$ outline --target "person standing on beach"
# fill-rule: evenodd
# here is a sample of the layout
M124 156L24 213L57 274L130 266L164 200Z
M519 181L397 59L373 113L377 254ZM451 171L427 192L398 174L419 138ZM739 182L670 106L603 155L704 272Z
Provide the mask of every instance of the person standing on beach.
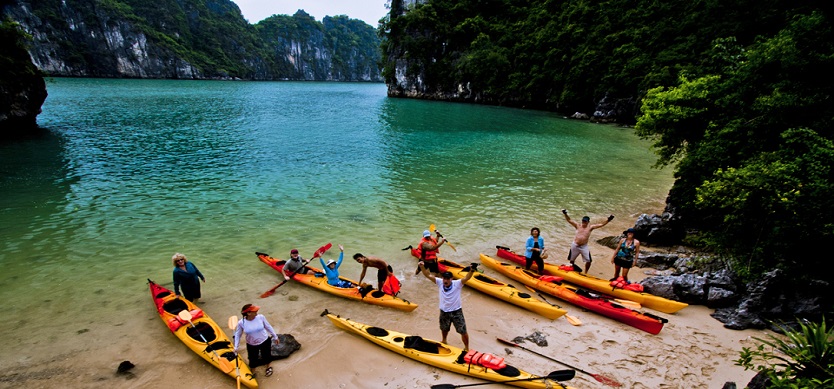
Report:
M588 245L591 232L606 225L614 218L614 214L610 215L605 222L597 224L590 224L590 216L584 216L579 224L571 220L565 208L561 210L567 222L573 226L576 230L575 236L568 255L568 260L573 266L578 255L582 255L585 266L585 273L588 273L592 260Z
M234 333L234 345L235 353L237 353L241 337L245 332L246 336L246 345L249 363L249 367L253 368L262 365L266 365L265 376L269 377L273 374L273 369L270 365L273 359L271 351L273 339L279 339L274 329L267 320L264 315L258 313L260 307L252 304L245 304L240 311L244 319L239 321Z
M204 282L206 279L194 264L188 261L185 255L181 253L175 253L172 258L173 266L174 264L173 277L174 289L177 296L181 295L186 299L192 302L196 302L201 296L200 279Z
M361 285L366 273L368 267L376 268L377 272L378 290L382 290L384 284L390 275L392 275L393 271L392 267L380 258L372 256L366 256L360 253L357 253L353 255L354 260L363 266L358 283Z
M425 277L437 285L439 294L439 303L440 311L439 322L442 335L442 343L447 343L447 336L453 323L456 330L461 336L462 341L464 345L464 351L468 351L469 347L469 339L462 307L461 292L464 284L471 278L478 265L474 263L469 267L469 271L463 279L457 280L452 280L452 273L448 271L442 272L442 278L438 278L431 275L425 265L424 261L419 261L418 267Z
M619 275L622 268L622 276L626 283L630 283L628 280L628 274L629 270L633 265L635 259L639 256L640 246L640 241L634 238L635 228L629 228L622 233L626 236L619 241L616 252L611 257L611 263L615 265L615 270L614 277L610 279L613 281L619 277Z
M542 254L544 250L544 241L540 234L539 228L533 227L530 232L531 236L527 239L525 252L526 262L525 269L530 270L533 263L537 264L537 270L539 274L543 274L544 266Z

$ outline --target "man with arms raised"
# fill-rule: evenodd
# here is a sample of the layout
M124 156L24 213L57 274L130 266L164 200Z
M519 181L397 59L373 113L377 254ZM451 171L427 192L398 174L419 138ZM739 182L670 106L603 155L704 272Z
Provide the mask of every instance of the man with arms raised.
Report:
M469 338L462 309L462 304L461 293L463 286L472 276L477 267L477 264L470 265L469 270L462 280L453 280L452 272L446 271L441 274L443 278L438 278L431 275L426 267L424 261L419 261L418 267L425 277L437 285L439 293L439 301L440 313L439 320L442 337L442 343L447 343L447 336L453 323L456 330L460 335L466 352L469 348Z
M614 214L610 215L605 222L597 224L590 224L590 216L584 216L579 224L570 219L566 209L561 210L567 222L573 226L576 230L575 236L569 252L568 259L571 264L575 266L575 260L581 254L586 265L584 267L585 273L588 273L592 260L588 245L591 232L596 229L604 226L614 219Z

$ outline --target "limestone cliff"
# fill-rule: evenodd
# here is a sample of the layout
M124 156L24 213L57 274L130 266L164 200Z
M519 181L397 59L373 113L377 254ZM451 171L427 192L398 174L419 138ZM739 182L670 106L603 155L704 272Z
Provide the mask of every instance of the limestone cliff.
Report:
M0 20L0 75L0 137L7 137L24 133L36 127L36 117L41 111L41 107L47 96L46 86L43 78L30 59L25 47L25 37L14 22Z

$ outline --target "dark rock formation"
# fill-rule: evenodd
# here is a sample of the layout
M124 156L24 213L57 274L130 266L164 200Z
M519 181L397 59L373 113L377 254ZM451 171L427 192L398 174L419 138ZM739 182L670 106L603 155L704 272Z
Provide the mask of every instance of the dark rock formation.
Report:
M301 345L292 335L288 334L278 334L278 342L273 342L272 346L271 353L274 359L282 359L286 358L294 352L300 349Z
M24 134L37 127L36 118L41 111L41 107L47 96L45 81L32 62L25 48L25 37L18 29L15 23L0 20L0 76L0 137L10 137Z

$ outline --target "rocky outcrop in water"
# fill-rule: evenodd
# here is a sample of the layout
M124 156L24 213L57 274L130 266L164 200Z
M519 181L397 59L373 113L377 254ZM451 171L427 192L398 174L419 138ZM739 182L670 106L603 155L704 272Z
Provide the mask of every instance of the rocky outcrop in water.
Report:
M36 119L47 96L45 81L30 59L25 47L25 38L14 23L0 20L0 66L0 137L8 137L23 134L37 127Z

